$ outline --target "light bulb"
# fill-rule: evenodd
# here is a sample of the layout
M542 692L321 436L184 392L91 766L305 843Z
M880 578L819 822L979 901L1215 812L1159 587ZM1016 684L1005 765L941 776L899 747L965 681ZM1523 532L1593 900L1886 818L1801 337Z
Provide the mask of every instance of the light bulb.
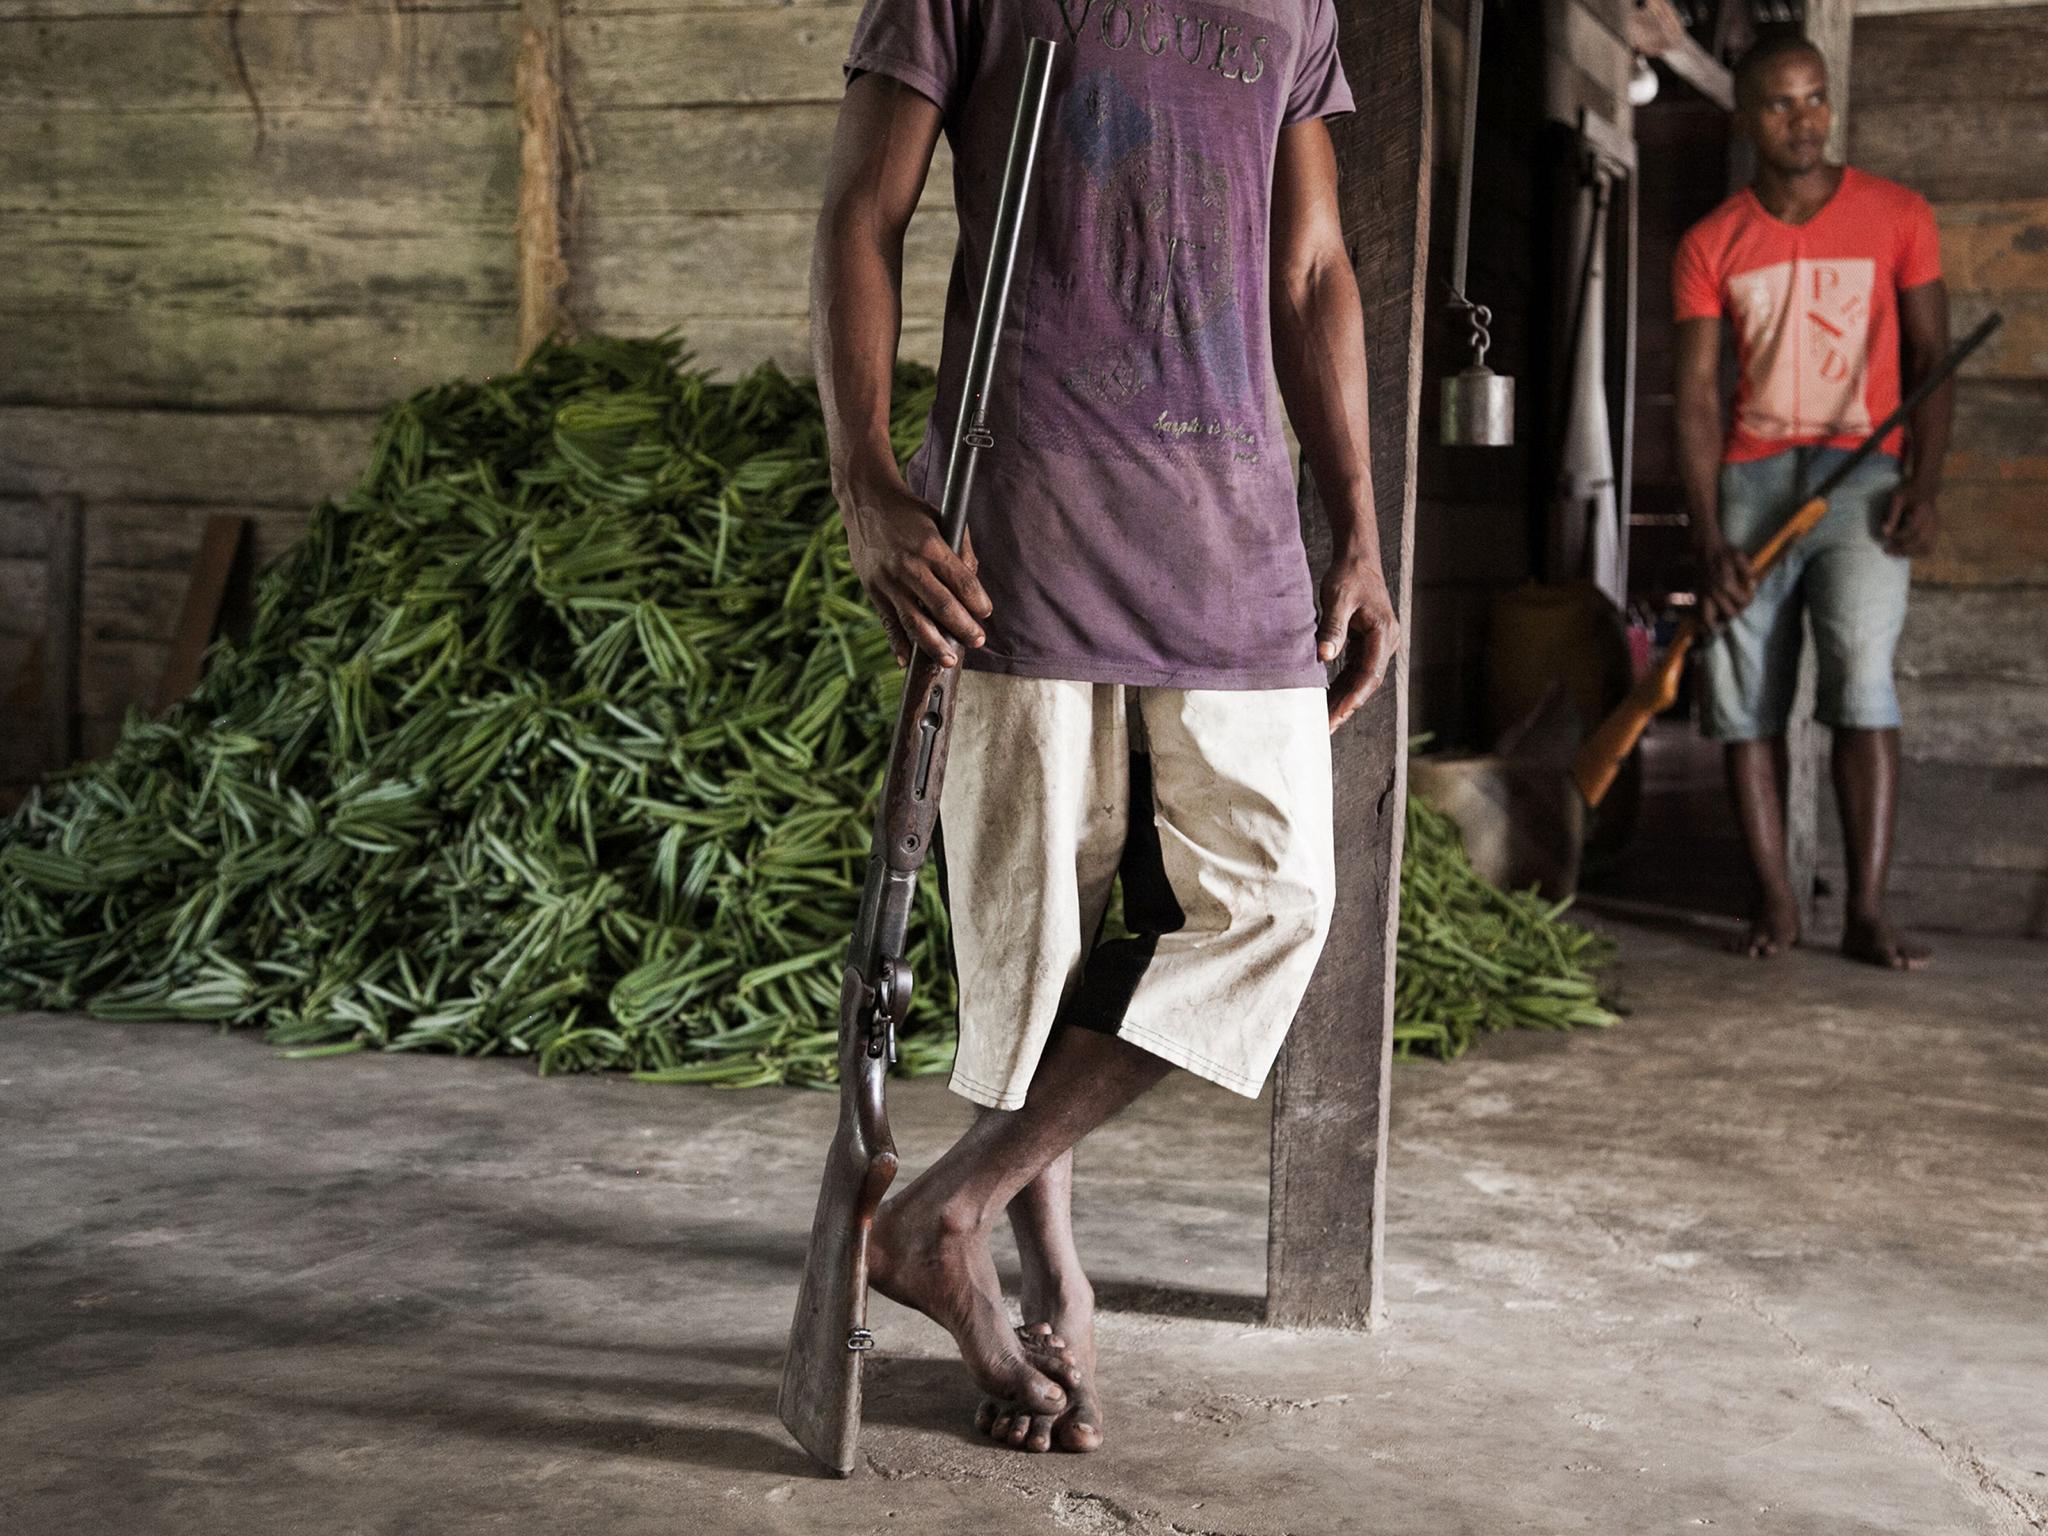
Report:
M1645 106L1655 99L1659 88L1659 81L1655 70L1643 55L1636 54L1627 93L1632 105L1638 107Z

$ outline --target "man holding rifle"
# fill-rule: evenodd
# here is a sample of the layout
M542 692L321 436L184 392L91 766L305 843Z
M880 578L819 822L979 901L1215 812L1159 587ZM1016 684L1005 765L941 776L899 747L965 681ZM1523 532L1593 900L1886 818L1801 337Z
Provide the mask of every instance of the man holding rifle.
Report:
M1259 1093L1321 951L1334 897L1329 736L1382 682L1398 632L1379 562L1369 471L1362 311L1336 215L1334 150L1320 118L1350 110L1331 0L1241 0L1232 5L1100 0L868 0L855 29L813 263L813 346L837 495L855 566L901 661L917 646L961 672L939 805L962 1010L953 1088L984 1108L965 1136L876 1215L865 1253L872 1286L945 1325L986 1397L976 1423L997 1440L1029 1450L1091 1450L1101 1443L1090 1290L1070 1226L1071 1148L1178 1065L1245 1096ZM1020 61L1032 35L1058 40L1034 201L1017 249L1014 311L999 347L967 536L957 555L934 521L951 413L957 409ZM941 130L952 145L960 240L949 291L937 407L922 447L900 474L887 435L904 234ZM1317 592L1303 549L1279 414L1283 395L1333 524L1335 557ZM1011 1329L987 1243L1006 1212L1024 1264L1024 1330ZM1121 874L1127 937L1099 940L1112 882ZM1325 665L1349 653L1334 685Z
M1954 387L1946 380L1830 495L1824 520L1758 580L1747 556L1943 358L1949 335L1935 223L1926 201L1903 186L1823 159L1830 119L1824 59L1803 37L1778 35L1759 42L1736 68L1737 120L1757 152L1754 180L1685 234L1674 264L1678 444L1700 576L1700 614L1715 636L1702 652L1705 734L1726 743L1726 774L1760 896L1754 920L1739 950L1771 957L1799 941L1798 901L1787 872L1785 821L1786 740L1801 645L1801 611L1811 615L1819 665L1816 716L1830 728L1849 883L1844 953L1884 967L1914 968L1927 957L1888 923L1883 908L1898 783L1900 717L1891 668L1909 591L1909 557L1931 550ZM1733 324L1741 379L1724 439L1718 376L1722 317Z

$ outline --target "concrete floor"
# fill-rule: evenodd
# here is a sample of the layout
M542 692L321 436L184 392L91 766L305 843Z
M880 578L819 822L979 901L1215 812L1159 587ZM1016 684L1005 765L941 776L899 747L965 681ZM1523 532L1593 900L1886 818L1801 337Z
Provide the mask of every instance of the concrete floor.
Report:
M1372 1336L1280 1332L1256 1326L1264 1237L1264 1110L1184 1079L1171 1083L1083 1150L1081 1240L1100 1277L1111 1444L1094 1457L1027 1456L978 1443L967 1424L975 1400L934 1326L878 1300L865 1470L845 1482L815 1476L772 1417L779 1354L832 1100L805 1092L676 1090L594 1079L540 1081L521 1063L356 1056L296 1064L248 1037L37 1016L0 1021L0 1525L20 1536L84 1533L849 1532L1315 1533L2038 1532L2048 1520L2048 1033L2040 1008L2048 949L1951 939L1925 975L1892 978L1812 952L1764 967L1721 958L1704 931L1626 927L1622 983L1635 1015L1611 1034L1492 1038L1457 1065L1396 1069L1387 1327ZM899 1142L915 1166L962 1122L964 1107L928 1080L895 1095Z

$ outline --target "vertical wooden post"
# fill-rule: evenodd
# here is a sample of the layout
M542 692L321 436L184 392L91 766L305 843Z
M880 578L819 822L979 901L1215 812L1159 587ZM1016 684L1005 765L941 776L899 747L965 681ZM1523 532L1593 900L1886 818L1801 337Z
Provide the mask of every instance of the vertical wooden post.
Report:
M1824 58L1833 116L1824 155L1832 162L1843 163L1847 158L1847 128L1850 98L1851 39L1853 16L1853 0L1804 0L1803 34L1818 48Z
M564 249L566 112L562 82L561 0L522 0L523 33L516 69L516 98L520 135L520 172L517 207L519 356L522 361L543 340L567 327L565 300L569 274Z
M1398 885L1406 791L1407 684L1416 451L1429 205L1429 0L1337 0L1340 49L1358 110L1329 122L1340 169L1340 216L1365 308L1375 498L1385 572L1405 632L1385 687L1333 740L1336 792L1337 906L1325 950L1279 1064L1273 1122L1267 1296L1267 1319L1277 1324L1372 1327L1381 1314L1383 1225ZM1330 531L1311 480L1304 480L1303 535L1318 570L1328 561Z

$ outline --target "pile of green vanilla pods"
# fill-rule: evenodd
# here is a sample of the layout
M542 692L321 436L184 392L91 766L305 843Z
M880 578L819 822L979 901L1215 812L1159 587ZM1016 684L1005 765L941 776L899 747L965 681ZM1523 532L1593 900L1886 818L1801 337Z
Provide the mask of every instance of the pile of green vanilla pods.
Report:
M618 1068L658 1081L822 1084L834 1078L839 974L855 915L901 676L854 577L832 494L816 387L769 366L728 384L689 367L682 341L598 338L543 346L518 373L424 390L386 411L356 490L316 511L307 537L258 579L256 615L242 642L217 641L192 695L156 721L132 712L109 759L54 776L0 829L0 1008L82 1009L103 1018L208 1020L257 1027L298 1055L363 1048L531 1054L542 1072ZM1588 990L1553 994L1575 1006L1533 1018L1529 997L1584 986L1587 939L1511 898L1472 897L1462 852L1418 835L1411 820L1410 865L1435 892L1412 960L1405 884L1402 946L1403 1049L1455 1055L1476 1029L1507 1023L1605 1022ZM904 1071L941 1071L950 1062L954 1006L945 914L929 867L913 921L909 963L918 983L902 1048ZM899 368L891 431L900 459L915 447L932 400L929 370ZM1423 979L1454 938L1457 970Z
M1411 794L1407 801L1395 988L1395 1053L1457 1058L1480 1032L1519 1027L1553 1029L1609 1026L1619 1020L1602 1002L1594 972L1613 955L1613 942L1589 930L1560 920L1569 900L1550 903L1532 891L1501 891L1478 874L1468 860L1456 822Z

